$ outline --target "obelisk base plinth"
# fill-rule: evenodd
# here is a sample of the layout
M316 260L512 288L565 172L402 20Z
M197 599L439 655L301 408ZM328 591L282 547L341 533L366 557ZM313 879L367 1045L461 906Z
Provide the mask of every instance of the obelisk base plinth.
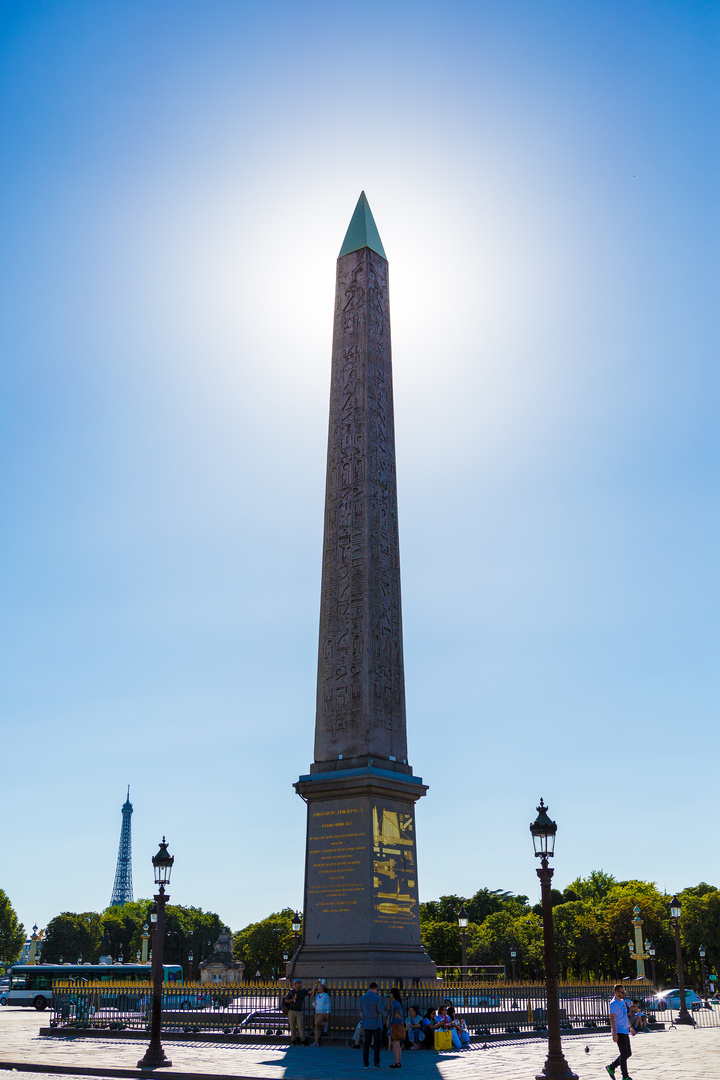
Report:
M292 977L339 980L350 978L400 978L410 986L413 980L435 979L437 969L420 942L414 803L427 789L420 778L371 766L365 767L303 776L294 787L308 803L308 816L303 943L292 965Z
M288 977L294 979L298 978L313 982L318 978L330 985L353 978L365 980L401 980L406 987L411 987L415 981L437 980L436 966L422 946L418 946L402 949L396 946L356 946L344 948L321 946L310 948L301 947L292 969L288 966Z

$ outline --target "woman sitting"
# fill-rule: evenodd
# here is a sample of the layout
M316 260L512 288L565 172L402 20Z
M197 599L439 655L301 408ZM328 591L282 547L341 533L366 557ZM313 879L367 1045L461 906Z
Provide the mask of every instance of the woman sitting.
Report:
M439 1008L436 1020L435 1027L436 1030L451 1030L453 1025L448 1014L448 1006L443 1005Z
M434 1049L434 1032L436 1028L436 1009L431 1007L426 1012L422 1020L422 1029L423 1039L422 1046L426 1049Z
M408 1010L408 1014L406 1020L407 1036L411 1050L419 1050L424 1036L423 1025L423 1020L416 1005L411 1005Z
M452 1026L452 1033L453 1045L456 1049L460 1049L469 1046L470 1040L470 1036L465 1021L456 1017L454 1005L447 1008L447 1014Z

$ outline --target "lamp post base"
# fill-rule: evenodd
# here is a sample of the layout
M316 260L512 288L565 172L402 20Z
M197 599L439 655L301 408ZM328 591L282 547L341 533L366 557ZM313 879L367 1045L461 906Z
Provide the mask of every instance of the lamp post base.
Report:
M683 1024L693 1026L696 1024L693 1018L687 1010L680 1012L675 1021L676 1024Z
M162 1046L159 1042L155 1045L151 1042L145 1055L138 1063L138 1068L143 1069L153 1069L163 1067L171 1067L172 1061L167 1058L165 1054Z
M562 1054L558 1055L549 1055L541 1073L536 1075L536 1080L579 1080L578 1075L573 1072Z

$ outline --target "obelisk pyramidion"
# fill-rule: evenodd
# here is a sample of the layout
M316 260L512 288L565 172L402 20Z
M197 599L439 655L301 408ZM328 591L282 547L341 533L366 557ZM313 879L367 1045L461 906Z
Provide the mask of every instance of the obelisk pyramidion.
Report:
M337 261L324 534L314 762L294 786L308 806L303 942L289 967L295 976L435 978L435 967L420 942L414 803L428 791L407 762L407 751L387 259L365 193L361 193Z

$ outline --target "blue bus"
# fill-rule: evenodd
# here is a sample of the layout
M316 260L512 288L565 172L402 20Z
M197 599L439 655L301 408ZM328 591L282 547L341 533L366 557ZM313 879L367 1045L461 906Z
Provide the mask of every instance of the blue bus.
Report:
M151 981L151 964L87 964L76 965L68 963L55 965L41 963L33 965L16 964L9 969L9 988L0 990L0 1005L33 1006L40 1012L53 1004L53 983L60 982L79 986L90 983L122 984L124 989L131 989L133 984ZM164 984L183 985L183 969L178 965L164 965Z

